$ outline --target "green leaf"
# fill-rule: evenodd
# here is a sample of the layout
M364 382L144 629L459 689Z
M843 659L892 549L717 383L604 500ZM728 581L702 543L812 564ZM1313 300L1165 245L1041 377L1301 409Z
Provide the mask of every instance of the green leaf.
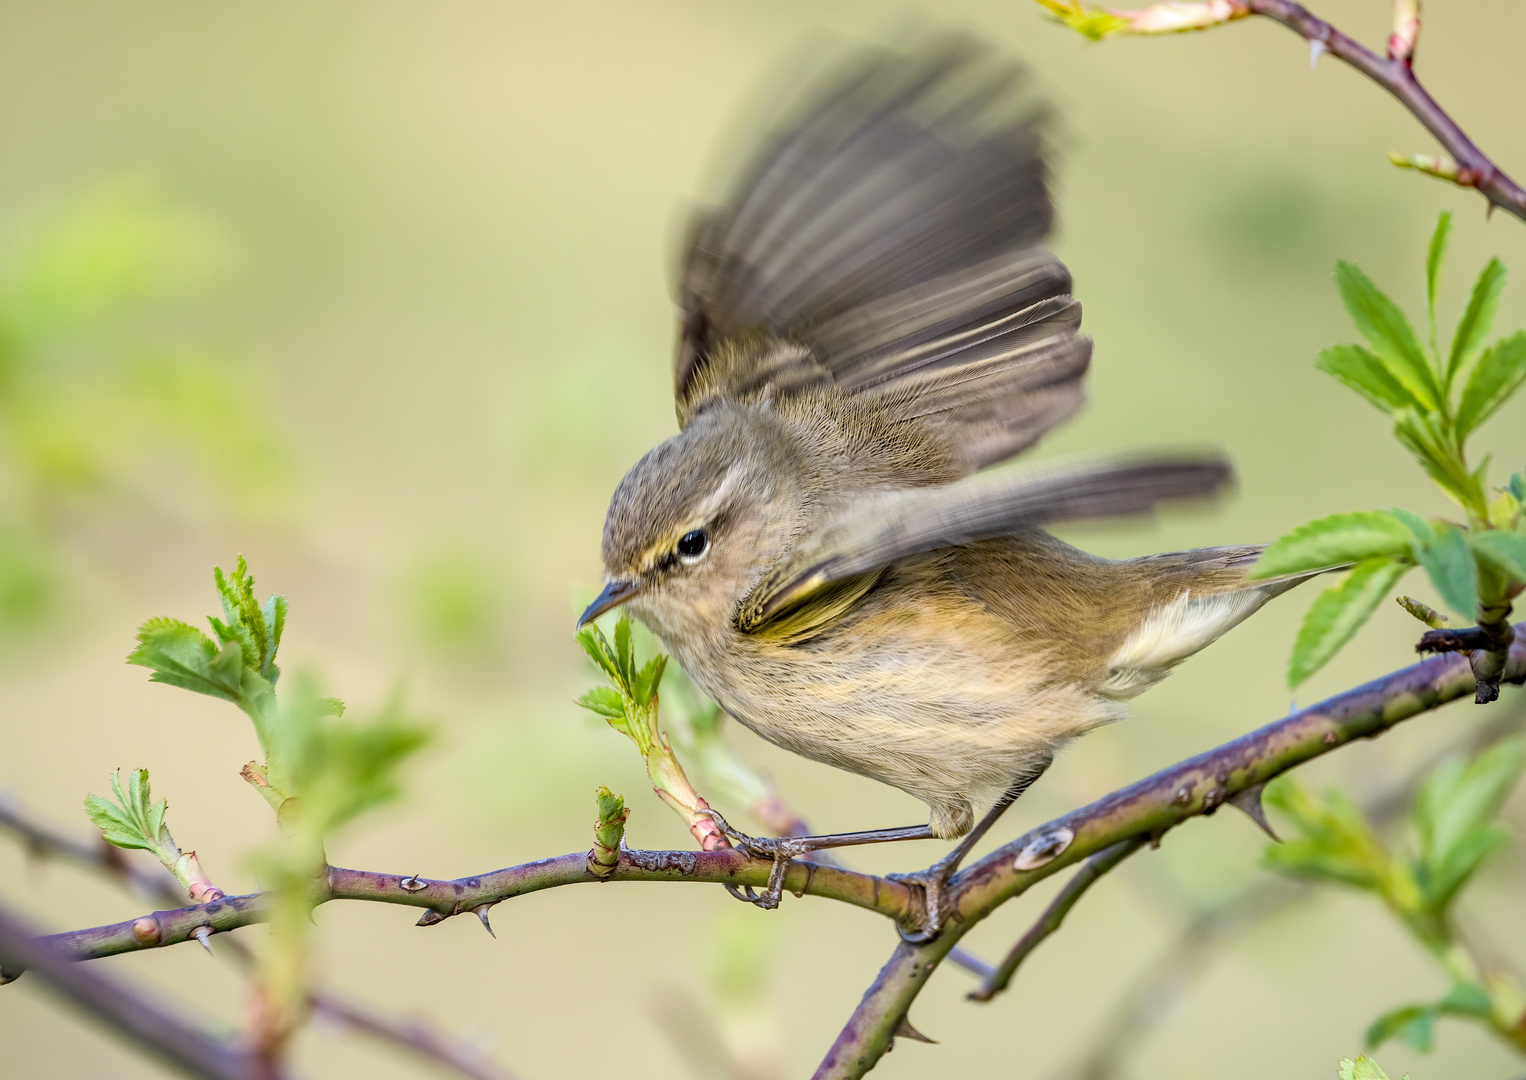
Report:
M162 849L174 846L164 822L167 806L167 800L152 802L147 769L130 771L125 791L122 784L120 770L111 774L110 783L117 802L91 794L85 800L85 811L107 842L120 848L145 850L157 853Z
M1477 567L1464 532L1448 523L1438 523L1435 528L1435 537L1430 544L1417 548L1416 555L1442 598L1459 613L1471 619L1476 617L1478 604L1477 589Z
M1411 1048L1423 1053L1429 1053L1433 1042L1433 1027L1436 1014L1435 1006L1416 1004L1394 1009L1380 1016L1366 1031L1364 1041L1369 1049L1376 1049L1391 1039L1400 1038ZM1382 1075L1380 1070L1376 1073L1353 1072L1355 1077Z
M1267 578L1316 570L1376 557L1407 558L1411 557L1413 534L1405 522L1388 513L1380 511L1364 511L1333 515L1298 527L1269 546L1247 576L1254 578Z
M1289 664L1288 681L1291 686L1297 686L1329 661L1370 617L1410 566L1405 563L1383 558L1359 561L1344 581L1320 594L1308 611L1295 642Z
M595 665L616 681L620 680L621 673L613 652L606 637L596 624L591 624L586 628L577 632L575 638Z
M1454 985L1436 1005L1438 1012L1448 1015L1468 1016L1487 1019L1493 1016L1493 1003L1487 991L1476 983L1461 982Z
M628 688L632 686L634 679L634 662L631 638L631 622L627 616L621 615L617 621L614 638L616 661L620 676L622 687Z
M627 715L623 696L612 687L596 687L591 689L576 701L577 704L607 718L622 719Z
M1322 350L1315 365L1366 398L1385 413L1391 413L1398 408L1421 408L1419 400L1389 373L1385 365L1370 351L1363 346L1352 344L1340 344Z
M1482 355L1464 387L1457 411L1456 424L1457 438L1462 439L1488 419L1526 380L1526 331L1519 331L1495 344Z
M1438 413L1421 414L1413 410L1406 409L1394 412L1395 436L1416 458L1428 474L1448 495L1470 511L1480 509L1483 503L1482 491L1475 477L1466 470L1456 447L1456 440L1449 434L1445 418Z
M1371 282L1362 271L1353 264L1343 261L1337 264L1335 279L1343 300L1359 331L1369 342L1392 376L1429 410L1441 407L1441 395L1435 374L1425 357L1409 324L1397 306Z
M221 668L214 676L213 666L220 656L217 646L202 632L181 621L162 617L148 620L138 629L138 646L127 658L128 663L151 668L151 681L169 684L237 703L239 686L236 681L229 685Z
M1462 886L1492 853L1509 839L1509 831L1494 821L1526 766L1526 740L1518 737L1497 744L1468 762L1455 758L1447 760L1435 769L1418 792L1410 815L1418 838L1417 876L1432 912L1443 913Z
M1479 560L1494 570L1518 582L1526 582L1526 536L1518 532L1507 532L1495 530L1480 530L1467 533L1467 542Z
M1265 848L1262 862L1269 868L1294 877L1344 884L1371 891L1382 889L1390 858L1360 810L1349 797L1337 789L1327 791L1323 802L1314 798L1286 776L1269 785L1264 796L1266 803L1281 812L1295 829L1282 844Z
M659 654L651 659L637 674L632 684L632 696L638 705L648 707L655 696L666 668L667 655Z
M1436 299L1440 270L1445 254L1453 216L1449 211L1442 211L1439 215L1428 249L1426 265L1426 280L1427 310L1432 352L1440 357L1437 343Z
M1394 508L1388 512L1397 519L1404 523L1414 536L1415 540L1422 544L1429 544L1434 538L1434 528L1430 522L1409 510L1401 508Z
M1511 494L1521 502L1526 503L1526 476L1521 473L1515 473L1510 477L1509 484L1509 490Z
M1376 1062L1364 1055L1359 1055L1355 1060L1349 1059L1343 1059L1339 1066L1339 1080L1390 1080L1386 1073L1380 1068ZM1402 1080L1410 1080L1407 1074Z
M1505 268L1496 257L1484 267L1473 287L1466 309L1455 331L1446 369L1446 385L1449 390L1456 378L1483 343L1492 325L1506 276Z

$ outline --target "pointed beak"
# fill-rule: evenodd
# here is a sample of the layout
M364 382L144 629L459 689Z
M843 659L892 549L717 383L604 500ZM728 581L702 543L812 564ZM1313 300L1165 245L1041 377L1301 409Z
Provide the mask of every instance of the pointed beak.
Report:
M612 579L608 582L603 590L580 616L577 625L579 629L607 611L623 603L641 591L644 585L639 581L624 581Z

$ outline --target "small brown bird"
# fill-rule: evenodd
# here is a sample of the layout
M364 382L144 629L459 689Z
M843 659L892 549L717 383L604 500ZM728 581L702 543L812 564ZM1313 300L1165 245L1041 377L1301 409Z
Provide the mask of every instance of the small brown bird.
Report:
M1042 245L1053 220L1045 159L1045 110L1030 99L1023 70L965 42L945 42L910 55L876 51L836 74L757 155L728 203L696 220L683 273L675 387L680 432L651 451L619 483L602 536L608 583L578 624L625 603L656 633L697 684L737 720L780 747L908 791L931 808L927 826L775 841L728 835L777 863L763 906L774 906L787 858L815 848L890 839L965 836L967 840L916 879L929 889L923 938L939 929L938 890L979 835L1072 738L1125 715L1125 703L1299 579L1245 581L1260 547L1213 548L1116 561L1091 556L1047 534L1043 525L1146 512L1162 500L1209 495L1229 483L1232 470L1221 456L1172 456L992 470L1079 409L1091 351L1066 267ZM976 810L992 809L974 832Z

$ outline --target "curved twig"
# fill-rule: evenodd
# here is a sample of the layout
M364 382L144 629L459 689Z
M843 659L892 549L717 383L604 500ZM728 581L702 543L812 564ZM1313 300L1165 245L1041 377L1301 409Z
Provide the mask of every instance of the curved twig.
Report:
M1463 187L1477 188L1492 204L1526 222L1526 192L1474 143L1449 114L1432 97L1416 77L1412 68L1414 41L1418 28L1418 18L1407 42L1390 39L1389 56L1380 56L1291 0L1243 0L1249 11L1281 24L1358 71L1392 95L1435 137L1453 160L1454 169L1425 169Z
M1064 887L1029 930L1019 939L999 965L986 977L981 986L967 995L971 1000L987 1002L1006 989L1018 968L1041 943L1059 929L1068 913L1094 883L1146 843L1142 837L1133 837L1093 855Z
M314 882L315 902L362 900L425 908L418 925L435 925L450 916L485 908L520 895L565 885L619 881L678 881L763 886L772 863L751 859L734 848L707 852L624 850L607 875L600 878L587 869L587 853L579 852L450 881L330 867L326 879ZM115 924L51 935L45 940L76 959L85 960L186 942L204 927L218 934L268 919L267 897L260 893L222 898L208 903L155 912ZM905 920L917 908L908 885L872 875L796 861L786 874L785 889L796 894L823 896L873 910L894 920ZM8 966L2 974L13 978L21 972Z

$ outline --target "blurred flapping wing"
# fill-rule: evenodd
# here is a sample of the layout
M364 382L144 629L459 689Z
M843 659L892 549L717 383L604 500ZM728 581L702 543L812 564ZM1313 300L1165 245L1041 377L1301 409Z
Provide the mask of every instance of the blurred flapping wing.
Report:
M1080 314L1065 266L1041 245L1053 222L1044 154L1045 109L1031 100L1023 70L965 41L945 42L914 55L876 51L825 85L755 158L729 203L696 221L681 280L682 323L675 368L675 396L683 425L716 398L745 399L766 390L784 395L827 386L879 397L896 417L936 419L959 449L967 472L1004 459L1028 446L1080 406L1091 343L1079 334Z
M829 517L746 596L735 619L739 630L772 633L780 620L820 624L821 618L800 618L801 607L827 603L840 610L867 591L878 571L899 558L1011 534L1030 527L1147 513L1162 501L1209 496L1233 481L1233 469L1224 457L1206 455L1075 462L1036 469L988 471L948 484L867 493Z

